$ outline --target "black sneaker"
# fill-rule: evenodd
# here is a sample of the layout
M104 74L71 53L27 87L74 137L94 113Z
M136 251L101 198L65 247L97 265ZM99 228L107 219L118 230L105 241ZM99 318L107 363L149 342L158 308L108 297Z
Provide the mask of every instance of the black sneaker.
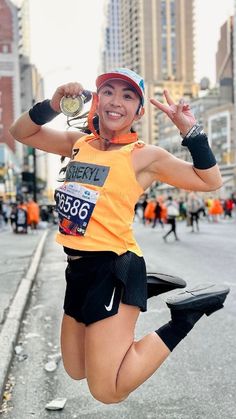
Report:
M182 288L186 287L186 282L181 278L175 276L159 273L147 273L147 290L148 298L150 298L166 292L171 291L177 288Z
M198 311L204 313L208 316L219 309L223 308L223 304L230 290L231 289L223 285L209 284L203 284L191 289L186 290L182 292L171 296L166 299L166 303L169 308L173 311L185 310Z

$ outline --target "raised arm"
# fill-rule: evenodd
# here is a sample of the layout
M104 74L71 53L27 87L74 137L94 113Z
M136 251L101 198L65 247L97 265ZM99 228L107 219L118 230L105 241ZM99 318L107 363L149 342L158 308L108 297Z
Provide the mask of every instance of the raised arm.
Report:
M165 89L164 94L168 105L163 104L155 99L151 99L151 103L166 114L176 126L180 132L183 138L182 145L188 148L191 154L193 160L193 164L181 160L164 150L157 147L151 151L153 152L149 168L150 172L154 178L170 184L180 188L203 191L209 191L219 189L222 185L222 180L218 165L210 147L209 146L207 136L202 132L193 115L188 104L182 100L176 105L168 93Z
M13 124L10 128L11 135L18 141L24 144L52 153L70 157L71 155L71 150L75 141L83 135L83 133L72 131L60 131L49 128L43 125L49 122L60 113L60 101L63 96L70 96L74 97L83 93L83 87L78 83L68 83L57 88L51 100L46 100L36 105L28 112L23 113Z

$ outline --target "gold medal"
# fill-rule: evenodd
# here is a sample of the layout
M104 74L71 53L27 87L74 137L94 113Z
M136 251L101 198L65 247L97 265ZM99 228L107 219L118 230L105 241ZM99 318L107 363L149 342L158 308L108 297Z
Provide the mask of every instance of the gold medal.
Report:
M83 108L84 102L81 96L77 96L76 98L68 97L63 96L60 102L60 108L63 114L69 117L74 117L80 114Z

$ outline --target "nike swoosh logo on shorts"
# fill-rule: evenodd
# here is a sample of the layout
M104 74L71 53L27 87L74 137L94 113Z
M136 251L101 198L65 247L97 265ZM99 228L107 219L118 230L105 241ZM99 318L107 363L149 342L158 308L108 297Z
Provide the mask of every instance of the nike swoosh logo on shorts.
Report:
M112 309L114 298L116 287L114 287L113 293L111 298L110 303L107 307L105 304L105 307L107 311L111 311Z

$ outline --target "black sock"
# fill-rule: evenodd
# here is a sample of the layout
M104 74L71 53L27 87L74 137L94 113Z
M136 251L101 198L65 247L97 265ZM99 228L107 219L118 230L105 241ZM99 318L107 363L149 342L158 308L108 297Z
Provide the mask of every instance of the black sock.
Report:
M179 344L182 339L184 339L189 332L193 327L198 320L202 317L203 313L198 311L188 310L171 310L171 321L161 327L155 331L169 349L171 352Z

